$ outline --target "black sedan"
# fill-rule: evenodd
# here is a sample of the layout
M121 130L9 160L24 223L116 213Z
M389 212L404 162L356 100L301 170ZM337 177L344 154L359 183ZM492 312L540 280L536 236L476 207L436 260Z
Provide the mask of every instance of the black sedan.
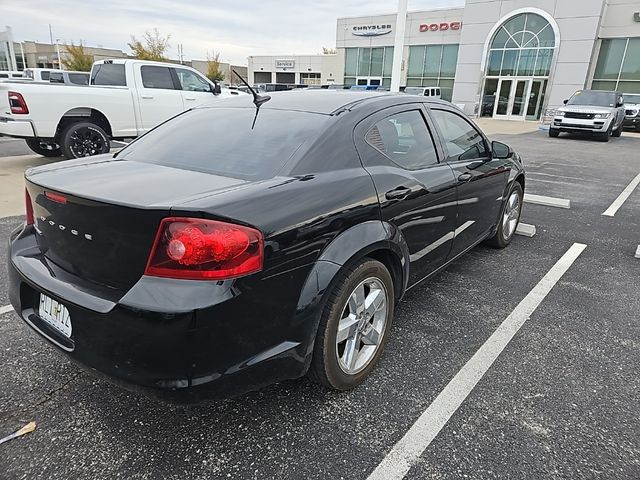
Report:
M360 384L375 366L390 335L395 306L408 289L437 272L483 241L501 249L510 243L520 217L525 179L520 157L504 144L492 142L462 113L448 102L408 95L318 90L279 93L252 103L250 96L230 99L184 113L150 131L117 154L73 160L31 169L26 174L26 222L10 236L10 302L24 322L59 350L80 363L117 381L179 401L226 396L306 374L325 386L342 391Z

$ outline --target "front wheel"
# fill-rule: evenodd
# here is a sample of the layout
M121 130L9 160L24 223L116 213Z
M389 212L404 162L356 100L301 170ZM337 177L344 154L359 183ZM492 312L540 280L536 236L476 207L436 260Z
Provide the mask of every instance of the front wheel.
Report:
M514 235L520 220L523 201L523 189L519 182L514 183L504 203L498 226L494 236L487 240L487 244L496 248L504 248L509 245Z
M30 139L25 139L27 146L35 153L47 157L58 157L62 155L61 147L56 143L52 141L47 141L36 138Z
M336 283L329 292L327 302L323 310L314 347L313 357L308 375L314 381L332 389L343 391L351 389L362 383L373 369L381 354L388 338L394 311L394 287L390 273L384 265L376 260L366 258L342 272Z
M550 128L549 131L549 137L556 138L559 136L560 132L558 129Z
M607 141L608 143L612 135L613 125L613 121L612 123L609 127L605 133L599 134L599 140L606 143Z
M621 124L618 129L613 130L612 132L612 136L617 138L622 136L623 125Z
M96 124L88 122L78 122L70 125L65 129L62 135L61 146L63 155L68 159L85 157L107 153L110 151L110 141L105 131Z

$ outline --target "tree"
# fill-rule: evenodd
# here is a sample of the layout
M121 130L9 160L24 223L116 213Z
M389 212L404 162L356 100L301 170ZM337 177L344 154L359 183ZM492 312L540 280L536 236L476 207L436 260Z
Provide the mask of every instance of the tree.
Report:
M219 52L213 52L213 54L207 54L207 63L208 63L206 76L212 81L216 82L220 82L224 81L225 77L224 73L220 68L220 56Z
M92 55L85 53L82 41L80 41L79 45L76 46L73 42L69 45L65 45L65 49L66 53L65 57L61 60L62 64L66 70L77 71L90 71L94 60Z
M322 47L322 53L326 55L327 54L336 54L337 52L338 51L334 48L332 48Z
M135 36L131 35L131 43L128 43L133 55L137 58L142 60L161 61L167 61L166 52L170 46L169 41L171 35L163 36L159 33L157 27L152 32L146 31L143 36L142 41L138 40Z

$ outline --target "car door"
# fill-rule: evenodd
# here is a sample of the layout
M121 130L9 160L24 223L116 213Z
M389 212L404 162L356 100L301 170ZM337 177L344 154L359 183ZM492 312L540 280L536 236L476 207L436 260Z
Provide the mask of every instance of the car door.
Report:
M503 200L503 195L508 179L508 170L504 160L493 159L488 141L474 125L458 111L439 104L430 106L430 113L446 153L446 162L452 169L456 180L457 198L457 219L455 225L455 235L451 257L456 256L487 237L497 223Z
M181 92L171 72L170 67L149 65L143 65L139 67L139 77L138 92L140 115L142 127L142 131L147 131L161 123L185 110L182 98Z
M175 68L174 70L180 86L182 98L186 109L194 107L210 101L214 98L211 84L201 76L190 70L181 68Z
M425 111L419 102L381 110L360 122L354 131L356 144L364 166L372 176L381 208L382 219L400 230L407 244L410 256L409 275L409 284L413 285L443 265L448 258L452 243L456 212L455 181L452 169L445 163L439 163L441 154L434 139L433 126L428 123Z

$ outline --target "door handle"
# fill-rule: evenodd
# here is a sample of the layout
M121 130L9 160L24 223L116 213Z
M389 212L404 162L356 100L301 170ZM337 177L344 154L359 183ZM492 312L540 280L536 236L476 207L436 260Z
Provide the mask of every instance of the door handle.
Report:
M141 98L144 99L152 99L155 97L148 95L142 95Z
M195 101L196 99L197 98L190 97L186 97L185 100L191 101Z
M401 186L387 192L386 191L385 198L388 200L403 199L408 196L411 192L411 188L403 187Z
M461 182L466 182L470 180L474 176L470 173L464 173L458 176L458 181Z

